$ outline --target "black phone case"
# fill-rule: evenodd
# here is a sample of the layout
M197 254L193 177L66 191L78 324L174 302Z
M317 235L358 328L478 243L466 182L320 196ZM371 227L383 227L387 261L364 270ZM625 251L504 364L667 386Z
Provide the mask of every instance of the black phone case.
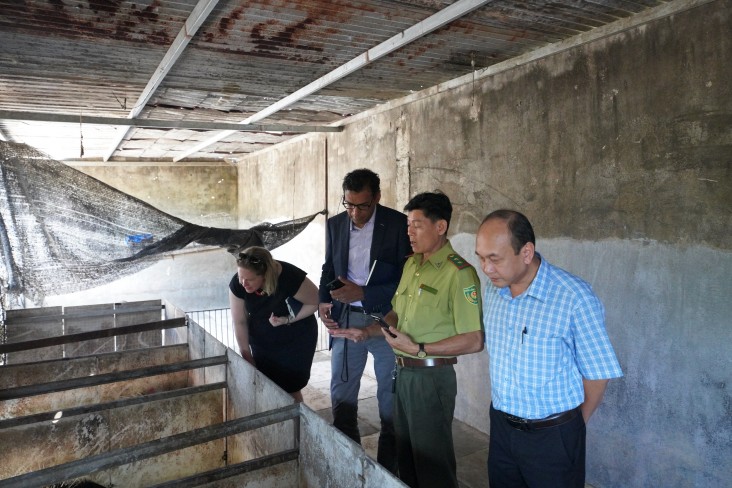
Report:
M336 278L336 279L328 283L327 286L330 290L335 290L340 288L344 286L343 282Z

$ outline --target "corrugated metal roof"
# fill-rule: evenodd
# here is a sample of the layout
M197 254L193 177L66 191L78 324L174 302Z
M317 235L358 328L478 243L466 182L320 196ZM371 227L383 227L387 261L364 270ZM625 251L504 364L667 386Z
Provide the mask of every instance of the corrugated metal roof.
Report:
M275 0L242 2L219 0L146 104L138 118L239 123L385 41L457 2L432 0L297 1ZM198 2L193 0L165 1L86 0L77 2L0 0L0 111L37 112L85 116L127 117ZM649 0L502 1L488 3L258 122L262 124L326 125L384 103L639 13L665 2ZM19 142L28 142L60 159L78 158L83 143L85 159L98 159L125 127L0 120L0 136ZM174 159L217 132L133 128L111 154L113 159L141 158ZM238 132L191 155L189 159L209 159L256 151L292 137L292 133Z

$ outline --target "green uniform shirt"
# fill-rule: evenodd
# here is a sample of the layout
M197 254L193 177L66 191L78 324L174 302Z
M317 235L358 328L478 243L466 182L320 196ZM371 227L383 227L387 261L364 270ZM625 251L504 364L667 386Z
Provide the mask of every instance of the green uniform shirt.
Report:
M480 284L475 268L455 253L449 241L425 262L421 264L422 254L412 255L407 261L403 269L402 277L392 301L392 306L398 317L398 330L409 335L416 343L433 343L459 334L482 330L482 318ZM396 353L406 355L401 350Z

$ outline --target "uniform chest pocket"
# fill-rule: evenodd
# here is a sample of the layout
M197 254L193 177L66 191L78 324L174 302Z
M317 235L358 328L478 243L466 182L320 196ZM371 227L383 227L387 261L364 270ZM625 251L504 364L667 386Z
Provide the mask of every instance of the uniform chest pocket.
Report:
M435 308L440 308L442 300L439 291L435 288L431 287L427 285L421 284L418 288L416 292L416 302L420 307Z
M436 288L427 287L425 288L426 285L422 285L414 291L412 293L408 287L398 288L395 294L397 307L403 310L409 307L430 308L439 308L441 304L441 299Z

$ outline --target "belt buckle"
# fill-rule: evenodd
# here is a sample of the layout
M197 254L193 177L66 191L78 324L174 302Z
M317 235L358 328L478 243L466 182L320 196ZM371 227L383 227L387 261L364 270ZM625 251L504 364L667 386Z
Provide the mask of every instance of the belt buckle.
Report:
M527 419L522 418L511 415L506 415L507 422L514 428L526 432L531 430L531 421Z

